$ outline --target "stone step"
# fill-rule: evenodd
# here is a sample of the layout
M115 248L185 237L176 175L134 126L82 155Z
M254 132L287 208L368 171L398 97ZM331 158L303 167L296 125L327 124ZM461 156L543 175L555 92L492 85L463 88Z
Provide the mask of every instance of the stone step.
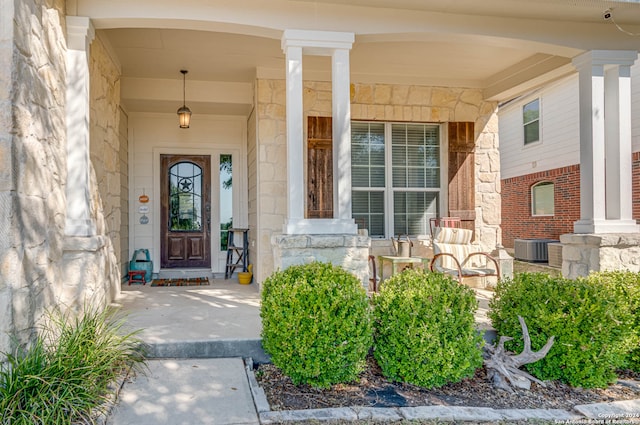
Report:
M232 358L236 357L247 358L251 358L257 363L268 363L271 359L264 351L261 343L261 339L229 339L227 340L187 341L171 342L149 343L145 343L146 354L147 358L152 359L181 358L179 359L196 358Z

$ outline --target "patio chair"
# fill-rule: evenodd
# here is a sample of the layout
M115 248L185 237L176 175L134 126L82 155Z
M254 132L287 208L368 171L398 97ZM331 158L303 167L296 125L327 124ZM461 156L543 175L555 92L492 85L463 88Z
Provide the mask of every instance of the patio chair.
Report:
M449 274L455 278L462 284L463 278L480 277L489 277L494 276L500 279L500 270L497 260L485 252L481 252L479 246L471 243L473 232L467 229L444 227L436 227L434 233L433 246L434 252L434 256L430 263L430 270Z
M435 218L429 218L430 232L433 240L434 234L434 230L439 227L444 227L461 228L461 217L439 217Z

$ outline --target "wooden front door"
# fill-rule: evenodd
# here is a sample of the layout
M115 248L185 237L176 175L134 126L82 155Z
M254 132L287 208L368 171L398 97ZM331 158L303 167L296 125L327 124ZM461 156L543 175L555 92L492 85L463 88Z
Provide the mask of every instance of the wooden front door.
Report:
M161 155L161 268L188 268L211 267L211 236L210 232L211 210L210 200L211 188L210 178L211 166L211 156L187 155Z

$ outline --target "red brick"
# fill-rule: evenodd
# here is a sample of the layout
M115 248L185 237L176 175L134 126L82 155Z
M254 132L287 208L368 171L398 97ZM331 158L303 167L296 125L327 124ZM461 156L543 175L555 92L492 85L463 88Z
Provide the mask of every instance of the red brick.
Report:
M558 239L561 234L573 233L573 225L580 217L580 177L579 164L555 169L501 180L502 200L502 228L503 246L512 247L516 238L541 238ZM535 217L531 215L531 186L544 181L553 182L555 186L555 214L551 217ZM632 154L632 166L633 216L636 220L640 219L640 151Z

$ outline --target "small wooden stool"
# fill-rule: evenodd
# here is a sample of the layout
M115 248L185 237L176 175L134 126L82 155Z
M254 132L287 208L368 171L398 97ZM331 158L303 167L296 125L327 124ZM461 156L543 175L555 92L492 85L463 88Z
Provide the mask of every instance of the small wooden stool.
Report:
M139 283L146 284L145 273L147 273L143 270L133 270L128 272L129 280L129 285L131 285L131 283Z

